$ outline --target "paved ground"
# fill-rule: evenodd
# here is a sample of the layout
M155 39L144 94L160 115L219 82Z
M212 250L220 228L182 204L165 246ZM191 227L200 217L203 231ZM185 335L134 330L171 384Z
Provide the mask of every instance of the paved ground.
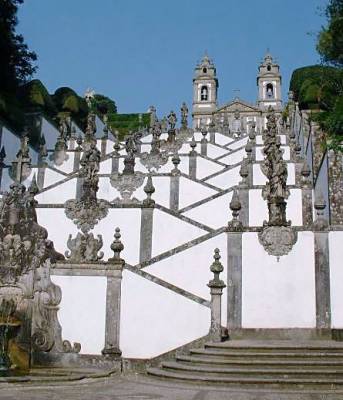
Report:
M335 392L331 391L311 392L305 390L295 390L287 392L278 390L248 389L200 386L181 383L173 383L141 376L129 375L131 376L104 378L67 383L39 385L35 383L27 384L0 384L0 400L109 400L338 400L343 399L343 389Z

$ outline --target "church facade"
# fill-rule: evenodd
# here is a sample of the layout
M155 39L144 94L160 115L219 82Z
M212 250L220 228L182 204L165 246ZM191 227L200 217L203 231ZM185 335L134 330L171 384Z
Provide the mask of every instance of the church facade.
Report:
M206 54L196 67L193 82L193 106L192 110L193 124L194 128L214 123L216 127L226 133L230 133L235 136L239 136L244 132L249 132L252 130L256 132L261 132L265 129L267 110L271 105L278 115L282 110L281 80L280 67L275 61L270 53L267 53L258 68L257 82L258 92L258 97L255 105L236 97L231 101L223 105L218 105L218 90L219 84L215 66L212 60Z

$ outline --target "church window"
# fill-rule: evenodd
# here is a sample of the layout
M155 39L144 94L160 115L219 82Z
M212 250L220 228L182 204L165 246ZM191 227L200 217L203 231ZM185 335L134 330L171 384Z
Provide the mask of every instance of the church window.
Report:
M268 65L267 68L268 71L271 71L271 65Z
M207 73L207 68L205 66L203 69L203 73Z
M274 98L274 89L272 84L270 83L269 82L266 86L266 97L269 98Z
M207 101L208 99L208 87L206 86L202 86L201 91L201 101Z

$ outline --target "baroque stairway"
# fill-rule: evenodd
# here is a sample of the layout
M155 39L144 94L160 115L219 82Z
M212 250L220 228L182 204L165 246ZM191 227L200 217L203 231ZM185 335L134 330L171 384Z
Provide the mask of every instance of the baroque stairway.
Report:
M208 342L203 348L191 349L187 355L177 355L175 361L163 361L159 368L151 368L147 370L148 374L162 378L168 378L199 383L216 384L248 385L263 384L275 386L295 386L328 387L332 388L339 385L343 385L343 343L327 340L296 341L288 340L232 340L219 343Z

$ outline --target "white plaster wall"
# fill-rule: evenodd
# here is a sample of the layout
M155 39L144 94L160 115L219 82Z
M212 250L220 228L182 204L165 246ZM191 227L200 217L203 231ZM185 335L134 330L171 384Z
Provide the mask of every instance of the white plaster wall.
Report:
M67 160L62 163L64 164L58 165L51 163L51 164L53 167L65 173L71 173L73 172L74 158L75 153L73 152L67 152Z
M239 167L238 167L231 169L208 180L207 182L213 185L222 189L226 189L232 187L236 185L240 182L241 178L239 174Z
M261 168L261 164L253 164L253 184L256 185L265 185L267 181L267 180L266 176L262 173ZM287 167L288 174L287 181L287 185L294 185L295 183L295 165L288 162Z
M233 165L238 163L241 162L246 155L245 149L241 149L243 150L239 150L220 159L220 162L222 162L228 165Z
M179 207L182 208L215 194L217 192L199 183L197 183L189 179L180 176L180 192Z
M232 196L232 192L217 198L192 209L184 214L186 216L204 224L212 228L216 229L226 225L231 218L231 212L229 208L229 204L231 200Z
M43 117L42 118L41 132L44 134L46 142L46 146L47 150L54 149L56 142L58 135L59 137L59 133L58 129L47 120Z
M310 328L316 326L315 307L315 286L313 232L299 232L297 242L289 254L280 258L278 263L276 257L268 255L260 244L256 233L243 233L243 245L242 250L243 254L242 277L242 327L247 328Z
M110 246L114 239L115 228L119 227L122 235L121 239L124 245L124 249L121 256L130 264L137 264L139 257L140 231L140 225L141 213L140 209L110 209L107 217L99 221L92 231L94 235L102 234L103 240L104 261L113 256ZM53 241L56 250L63 254L68 250L67 245L67 241L70 233L74 239L78 231L77 227L71 220L66 217L65 212L63 208L54 209L50 208L37 208L37 214L38 222L48 230L49 235L49 239Z
M332 328L343 328L343 312L342 308L343 300L343 262L342 264L343 256L343 232L334 231L329 233L329 251L330 273L330 284L331 306L331 320Z
M62 299L58 315L59 321L62 327L62 338L71 342L77 342L81 343L81 354L100 354L104 346L105 332L106 292L106 277L62 276L52 276L52 281L61 287L62 291Z
M123 274L121 309L121 329L120 346L124 357L139 358L150 358L171 350L207 334L209 329L210 321L210 309L192 301L152 282L125 270Z
M236 141L228 146L227 145L228 149L234 150L241 147L246 145L248 140L248 137L245 137L241 139Z
M216 132L215 135L215 143L216 143L223 146L227 145L233 141L233 139L226 136L218 132Z
M156 209L154 212L153 223L153 232L152 255L155 256L168 250L170 250L182 244L205 234L205 231L186 222L182 221L177 218Z
M197 166L196 175L197 179L202 179L206 177L223 169L223 166L220 165L216 163L203 158L199 155L197 158ZM186 171L181 171L184 172L189 173L189 160L188 158L184 160L186 161L187 159L187 165L186 162L183 164L187 166Z
M222 280L226 283L227 279L227 241L226 234L222 234L211 239L196 245L186 250L167 258L144 269L147 272L161 279L200 297L210 300L210 291L207 285L210 279L213 279L213 275L210 269L213 259L214 249L219 248L221 256L221 261L224 267L224 271L220 276ZM222 324L226 327L226 310L227 306L226 295L226 289L224 289L222 299Z
M262 226L264 220L268 220L268 212L267 201L263 200L262 195L262 189L253 189L249 191L249 226ZM296 226L302 226L302 208L301 193L301 189L290 189L290 197L286 200L287 202L286 214L287 220L291 220L292 224Z
M225 150L215 145L208 143L207 146L207 156L211 158L216 158L227 153L227 150ZM198 152L200 153L201 144L198 144L197 149Z
M290 160L290 148L287 146L281 146L281 150L283 151L283 159L286 160ZM263 147L256 147L256 159L257 161L261 161L264 160L263 149Z
M76 190L76 178L73 178L52 188L37 195L36 198L39 201L37 202L46 204L55 203L59 204L71 199L75 198Z

